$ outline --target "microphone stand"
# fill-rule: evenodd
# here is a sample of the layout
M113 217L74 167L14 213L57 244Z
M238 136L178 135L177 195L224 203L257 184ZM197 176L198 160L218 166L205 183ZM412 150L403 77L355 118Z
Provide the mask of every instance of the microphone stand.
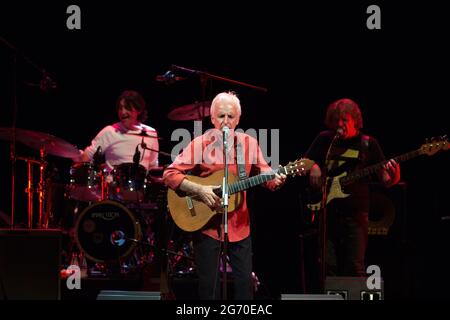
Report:
M328 194L327 189L328 185L327 176L328 172L327 168L327 164L330 152L336 140L340 135L339 133L336 133L333 138L327 151L324 164L324 174L321 176L325 177L325 182L322 187L322 198L321 202L322 212L322 218L320 224L319 222L320 250L320 288L323 292L325 291L326 271L325 257L327 236L327 198Z
M146 133L145 129L143 129L140 135L142 138L140 145L143 150L153 151L162 155L175 158L178 155L175 155L158 150L151 148L147 147L147 145L144 138L148 137L149 138L158 138L157 136L153 136Z
M201 77L205 78L209 78L221 81L223 81L251 88L257 90L262 91L267 93L268 89L263 87L257 86L250 84L234 80L219 76L211 74L206 72L190 69L172 64L171 69L174 70L178 70L198 75Z
M208 79L212 79L226 82L234 84L251 88L259 91L266 92L269 90L263 87L257 86L247 83L231 79L201 71L187 68L171 64L171 70L174 71L176 70L190 73L196 75L200 76L200 81L202 88L202 104L200 114L200 118L203 119L205 118L203 113L205 108L204 104L206 99L206 86Z
M170 157L176 157L177 155L172 154L168 153L158 150L147 147L145 143L141 144L142 149L143 149L159 153L159 154Z
M228 236L228 200L229 196L228 185L228 163L227 159L228 151L228 129L223 131L223 137L224 171L224 175L222 187L222 196L223 218L223 237L222 264L223 272L222 295L222 299L227 301L227 258Z

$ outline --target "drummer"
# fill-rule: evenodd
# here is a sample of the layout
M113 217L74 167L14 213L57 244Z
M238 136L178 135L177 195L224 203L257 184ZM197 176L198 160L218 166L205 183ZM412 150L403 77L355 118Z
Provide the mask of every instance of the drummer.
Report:
M123 92L119 97L116 104L116 109L118 113L119 122L104 127L96 136L88 147L84 151L80 150L80 156L72 159L76 162L88 162L93 160L98 155L104 155L108 171L111 171L117 165L125 163L138 163L147 169L158 166L158 156L159 146L157 137L157 133L155 129L142 123L147 120L147 111L145 101L141 95L135 91L128 90Z

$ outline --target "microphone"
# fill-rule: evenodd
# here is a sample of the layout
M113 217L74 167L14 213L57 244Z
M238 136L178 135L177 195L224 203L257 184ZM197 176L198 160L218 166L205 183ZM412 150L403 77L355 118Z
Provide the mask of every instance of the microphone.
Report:
M133 163L137 166L138 166L140 162L141 152L139 150L139 145L140 145L139 143L136 147L135 154L133 156Z
M167 85L169 85L175 83L175 82L185 80L185 78L177 76L171 71L167 71L164 75L157 75L155 79L158 82L163 82Z
M94 165L100 166L101 164L105 163L105 157L102 151L102 150L101 146L99 146L93 156L93 161Z
M339 127L336 131L335 135L337 138L343 135L343 133L344 133L342 128Z
M141 145L140 143L142 149L144 149L144 151L147 147L147 146L144 139L146 136L150 136L146 133L148 132L144 129L143 128L141 133L142 135Z
M112 244L118 246L122 246L126 241L124 232L119 230L116 230L111 233L110 240Z
M225 151L228 147L228 140L229 130L231 130L227 127L229 126L224 126L222 129L223 135L223 139L224 149Z

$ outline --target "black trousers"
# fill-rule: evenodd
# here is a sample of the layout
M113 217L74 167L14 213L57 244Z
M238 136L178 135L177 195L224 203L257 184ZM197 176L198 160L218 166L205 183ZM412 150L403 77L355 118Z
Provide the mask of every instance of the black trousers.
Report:
M325 256L327 275L332 276L366 276L365 263L365 255L368 238L368 212L344 212L334 208L329 208L332 210L327 210L327 236Z
M219 270L221 263L221 242L203 234L199 233L194 238L194 249L199 281L199 286L198 290L200 299L205 300L221 299L222 290L220 285L222 276ZM252 249L251 236L237 242L228 242L228 248L227 253L232 270L233 282L233 296L235 300L248 300L253 299L252 264Z

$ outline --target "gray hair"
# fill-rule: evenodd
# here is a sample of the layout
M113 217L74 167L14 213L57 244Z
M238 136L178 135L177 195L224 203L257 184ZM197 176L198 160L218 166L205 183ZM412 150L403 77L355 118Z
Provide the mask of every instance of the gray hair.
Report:
M240 101L235 93L230 91L231 92L223 92L218 94L213 100L210 109L210 115L214 114L214 110L218 104L219 104L223 101L227 101L231 103L232 105L236 106L239 116L241 115L241 108Z

